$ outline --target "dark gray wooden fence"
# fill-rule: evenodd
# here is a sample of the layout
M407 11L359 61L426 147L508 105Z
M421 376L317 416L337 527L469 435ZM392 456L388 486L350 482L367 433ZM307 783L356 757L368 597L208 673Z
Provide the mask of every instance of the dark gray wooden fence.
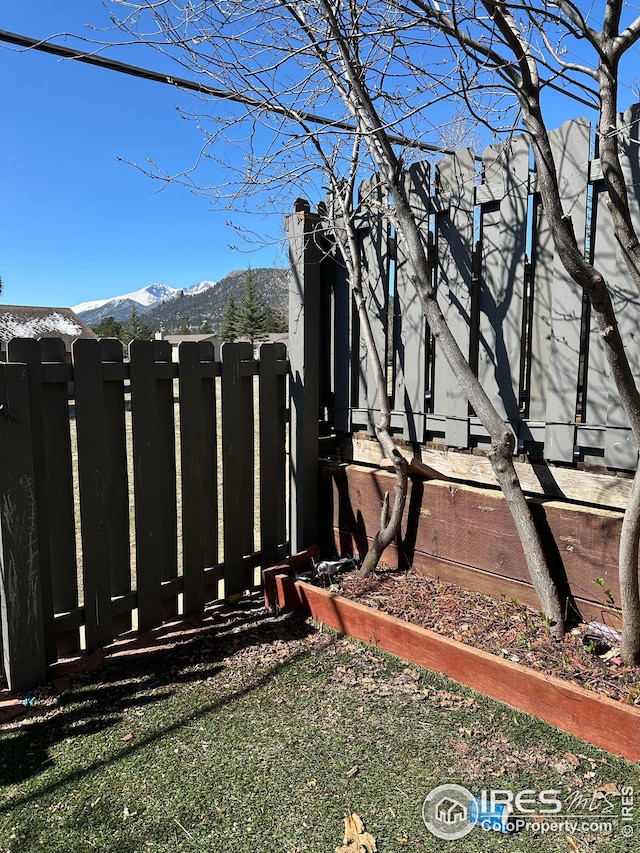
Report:
M635 470L638 455L606 365L602 345L581 292L570 279L555 254L550 231L539 196L527 137L521 136L487 148L479 163L469 149L434 163L416 163L407 171L411 201L422 227L441 308L492 401L516 433L520 451L558 463L592 462L614 469ZM366 278L367 301L379 352L388 358L393 429L407 441L464 449L487 446L488 436L466 401L428 329L401 248L378 205L368 205L376 180L371 179L361 188L360 235ZM307 254L292 255L298 292L312 292L319 305L317 317L320 339L319 400L321 427L347 433L369 428L371 415L378 409L377 394L343 268L329 256L319 257L318 241L307 240ZM603 195L600 162L591 156L592 129L586 120L573 120L552 133L565 214L570 217L580 245L611 282L632 369L640 379L640 299L621 258ZM620 118L619 138L633 217L640 228L640 104ZM306 213L310 232L321 217ZM295 213L288 226L300 230Z
M224 344L220 361L215 360L212 344L181 343L178 363L173 363L169 343L133 341L127 361L117 340L79 340L74 343L72 363L67 363L62 340L17 340L8 343L8 363L0 363L0 620L4 677L12 690L25 690L44 680L47 664L60 657L101 648L134 627L147 631L174 617L200 613L206 604L256 587L256 568L271 565L288 552L285 471L288 360L284 344L262 344L256 359L250 344Z

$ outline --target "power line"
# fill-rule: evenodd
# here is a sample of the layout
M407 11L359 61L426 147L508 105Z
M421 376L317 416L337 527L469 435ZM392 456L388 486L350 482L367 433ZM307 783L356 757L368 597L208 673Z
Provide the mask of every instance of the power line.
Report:
M264 110L291 118L294 111L283 106L271 103L267 104L259 100L240 93L216 88L185 78L169 75L102 56L95 53L88 53L44 40L39 40L0 29L0 41L19 46L82 62L90 65L190 91ZM388 138L392 143L426 152L453 155L457 152L453 150L400 135L389 134ZM358 130L352 124L307 112L295 113L301 119L310 123L352 133ZM574 93L570 93L550 81L545 81L546 86L590 108L595 109L592 103ZM586 90L595 95L591 90Z
M47 41L39 40L0 29L0 41L26 48L40 51L117 72L198 93L283 115L291 118L294 111L276 104L266 104L259 100L240 93L208 86L189 79L166 74L126 63L93 53L88 53ZM307 122L353 133L358 129L349 123L306 112L296 113L301 119ZM455 154L453 150L417 140L389 134L390 142L419 150L443 154Z

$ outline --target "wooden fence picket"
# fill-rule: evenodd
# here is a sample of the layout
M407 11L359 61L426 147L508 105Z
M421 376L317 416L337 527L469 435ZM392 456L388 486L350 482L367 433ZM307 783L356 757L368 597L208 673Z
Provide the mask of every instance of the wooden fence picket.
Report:
M244 559L253 553L254 494L253 375L245 370L245 366L253 366L253 346L248 343L225 343L222 347L222 445L224 542L225 564L224 577L226 597L234 596L253 586L252 569L245 567Z
M132 629L132 617L129 605L132 586L129 493L129 479L127 461L126 413L125 384L127 373L124 363L124 352L122 344L117 339L101 339L100 346L103 376L104 426L107 454L109 461L109 478L107 486L107 515L109 527L109 548L113 630L113 635L117 636Z
M402 428L404 439L420 443L424 440L426 424L425 409L425 395L427 388L427 354L425 350L425 342L427 338L427 325L419 296L412 280L412 274L403 251L402 243L398 241L396 251L395 274L395 290L393 304L394 323L390 331L393 335L394 368L393 375L393 426ZM410 167L408 177L408 192L410 201L418 219L423 224L425 240L429 240L429 217L432 213L430 195L430 165L419 163Z
M617 315L621 334L626 343L626 351L634 376L640 377L640 338L639 334L640 300L637 287L627 270L621 247L613 237L613 223L602 188L601 169L598 169L598 179L594 186L594 214L593 239L595 260L616 285L612 298ZM603 463L609 467L634 469L637 457L637 448L628 428L628 423L605 361L600 334L592 325L589 343L590 351L590 364L586 394L587 403L591 411L598 407L598 416L594 423L604 424ZM640 227L640 117L640 104L636 104L619 117L619 138L623 171L629 191L629 207L636 228ZM594 417L589 416L588 422L594 422Z
M321 273L322 265L328 261L316 237L319 217L309 214L304 203L297 206L296 212L287 218L285 224L289 237L289 251L291 271L289 297L290 423L290 505L291 509L290 546L294 553L315 543L317 533L315 524L318 516L318 455L319 421L320 311L322 279ZM354 364L348 363L349 372L354 370Z
M260 485L260 510L261 552L263 564L274 565L279 557L279 547L286 541L286 476L285 453L287 407L286 392L286 345L277 344L262 344L259 349L259 391L260 431L259 436L260 450L259 463Z
M54 618L54 614L70 614L78 608L78 582L76 568L76 547L71 438L69 416L69 379L71 374L68 366L63 342L57 339L15 339L8 344L8 360L28 364L29 397L33 421L34 469L36 476L38 520L45 643L49 663L61 655L75 654L80 648L79 621L68 620L64 623Z
M553 270L553 287L551 305L551 334L547 380L547 394L546 425L544 442L546 458L554 461L573 462L576 442L576 408L581 344L583 301L582 291L570 277L556 255ZM550 135L558 169L558 180L566 214L571 217L572 225L579 246L585 243L588 173L585 166L589 158L590 124L585 120L568 122Z
M177 577L177 535L176 506L173 390L170 376L171 360L170 345L157 346L166 342L133 340L129 346L130 360L135 508L136 582L138 601L138 628L144 632L162 623L163 617L176 612L177 590L169 591L166 599L163 595L162 583ZM161 374L164 365L166 376Z
M447 157L436 164L435 187L437 194L433 201L435 212L436 284L439 305L463 354L470 357L471 349L472 284L474 237L474 158L470 149L458 153L456 157ZM454 447L468 447L470 426L468 404L448 364L435 344L432 370L433 386L430 401L430 415L427 419L427 430L443 432L446 445Z
M483 183L478 191L490 200L481 206L481 262L478 293L477 374L486 392L499 413L512 427L517 434L520 414L522 361L525 338L523 330L525 295L524 291L527 235L527 205L529 186L529 145L525 137L515 137L508 142L488 147L483 156Z
M108 454L102 365L100 347L98 340L79 339L74 342L72 351L74 371L76 425L78 449L78 476L79 480L85 627L87 650L93 651L110 643L113 638L111 603L111 529L108 504L111 487L111 462Z
M382 199L382 189L379 177L375 175L362 182L359 191L359 232L362 260L362 285L366 308L375 348L383 365L386 357L389 289L389 224L378 215ZM352 414L353 423L372 430L371 424L376 420L380 410L378 391L373 362L367 351L367 346L360 331L360 321L354 311L353 322L354 333L352 341L352 352L359 355L353 379L353 391L358 395Z
M28 365L27 375L34 477L34 488L38 510L37 520L38 528L39 557L45 655L49 663L57 658L57 641L54 623L54 609L50 531L55 535L56 519L49 514L61 506L60 502L53 502L49 500L53 490L49 485L51 474L48 469L51 460L45 441L45 423L50 431L52 422L60 422L48 411L46 420L44 408L40 341L33 339L15 338L8 343L8 359L13 362L20 362ZM65 598L66 584L63 578L58 577L56 585L57 605ZM73 557L75 562L75 541ZM73 604L77 604L77 594Z
M22 364L0 364L0 446L12 449L0 455L0 628L3 668L8 687L15 691L27 690L45 678L47 655L45 644L36 509L36 497L29 409L27 366Z
M219 454L220 438L218 401L221 397L221 362L215 359L211 344L200 342L201 362L201 394L202 430L201 463L203 492L202 521L204 530L203 547L203 563L205 567L205 601L212 601L218 599L218 582L223 578L223 570L220 566L219 517L222 507L219 501L219 483L221 464Z
M216 439L215 429L205 437L205 393L203 373L203 364L213 364L213 346L185 341L179 347L181 482L182 488L182 531L184 611L186 615L202 612L205 603L206 531L207 500L211 482L207 475L207 445L215 449ZM214 387L209 387L209 394L215 395ZM215 524L217 530L217 518Z

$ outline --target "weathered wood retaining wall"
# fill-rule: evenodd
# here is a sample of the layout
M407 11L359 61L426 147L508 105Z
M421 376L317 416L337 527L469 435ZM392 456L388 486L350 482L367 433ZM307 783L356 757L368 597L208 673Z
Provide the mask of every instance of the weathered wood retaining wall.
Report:
M539 602L527 573L523 551L509 511L500 490L474 487L457 482L412 477L400 538L384 554L383 561L397 567L413 567L427 576L466 587L498 598L504 596L538 608ZM580 506L566 502L531 498L534 513L554 574L566 600L568 617L591 619L619 628L618 544L623 513L609 509ZM363 555L379 525L381 500L386 490L393 494L395 479L392 474L360 465L327 462L321 466L321 543L324 548ZM610 590L613 605L605 590Z

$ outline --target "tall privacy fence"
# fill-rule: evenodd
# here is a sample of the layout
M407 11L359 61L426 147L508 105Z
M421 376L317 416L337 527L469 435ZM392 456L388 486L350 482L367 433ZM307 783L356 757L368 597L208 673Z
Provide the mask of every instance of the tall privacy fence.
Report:
M250 343L224 344L220 361L216 361L212 344L187 342L180 345L178 363L173 362L169 343L134 341L125 360L121 344L114 340L78 340L73 344L72 363L67 363L63 341L16 339L8 344L8 363L0 363L0 619L4 676L12 690L26 689L44 679L47 664L60 657L101 648L132 627L147 631L178 615L199 614L206 603L233 596L257 585L256 569L276 562L287 551L286 446L288 360L284 344L262 344L256 359Z
M605 360L602 344L580 289L566 273L554 251L551 230L541 203L528 140L522 135L485 149L480 164L469 149L435 163L412 164L408 176L411 205L422 227L439 302L450 327L494 404L516 432L520 451L558 463L590 462L616 469L635 470L637 453ZM439 443L452 448L485 447L489 437L470 408L428 327L399 242L380 211L384 209L373 179L361 185L359 229L368 309L379 351L386 362L393 429L408 441ZM361 338L344 266L326 254L312 235L321 217L302 212L289 217L289 232L301 233L300 217L306 218L306 251L293 256L295 278L301 292L317 300L320 348L318 401L323 423L340 432L351 433L367 427L378 406L376 383ZM640 308L638 294L622 261L605 201L599 159L591 157L592 129L587 120L572 120L551 134L564 210L585 253L611 282L622 332L634 374L640 378ZM619 141L633 218L640 228L640 104L620 118Z

